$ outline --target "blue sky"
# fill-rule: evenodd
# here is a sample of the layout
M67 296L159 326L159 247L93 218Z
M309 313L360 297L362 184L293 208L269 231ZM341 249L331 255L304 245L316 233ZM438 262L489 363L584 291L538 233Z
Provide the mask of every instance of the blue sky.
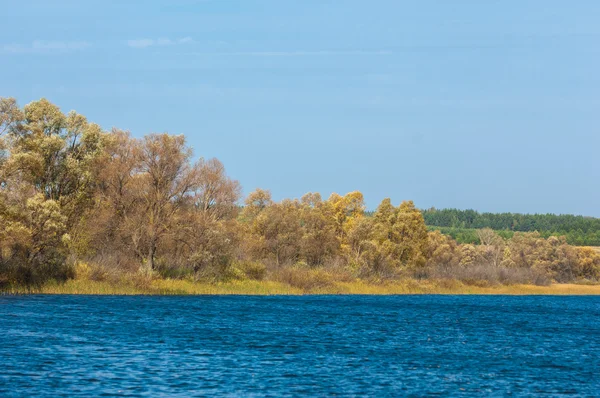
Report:
M0 0L4 24L0 41L0 96L15 96L22 105L45 96L66 111L74 109L108 129L114 126L130 130L136 137L154 131L186 135L197 156L218 157L247 193L258 187L270 189L276 199L317 191L326 196L360 189L372 209L386 196L396 203L411 198L420 207L453 207L492 211L573 213L600 216L600 12L600 2L593 0L436 0L409 1L391 0L238 0L90 1L61 0L16 1Z

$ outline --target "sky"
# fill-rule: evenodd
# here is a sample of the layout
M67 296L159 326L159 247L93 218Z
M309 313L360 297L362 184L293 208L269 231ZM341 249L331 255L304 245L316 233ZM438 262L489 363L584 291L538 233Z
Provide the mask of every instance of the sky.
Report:
M0 37L0 96L17 98L21 105L45 97L67 111L74 109L105 128L120 127L137 136L159 131L185 135L196 156L221 159L231 177L240 181L245 195L258 187L269 189L277 200L319 191L326 198L332 192L362 191L371 210L384 198L390 197L395 204L412 199L419 208L455 208L497 212L560 213L600 216L600 2L596 0L419 0L148 0L144 1L70 0L0 1L3 28Z

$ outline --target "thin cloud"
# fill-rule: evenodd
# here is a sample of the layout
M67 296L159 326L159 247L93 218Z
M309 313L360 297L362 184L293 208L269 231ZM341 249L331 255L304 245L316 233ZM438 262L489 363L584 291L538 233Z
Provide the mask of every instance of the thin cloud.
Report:
M286 57L319 56L342 56L351 55L349 56L358 55L392 55L391 51L377 50L374 51L370 50L323 50L319 51L261 51L239 52L229 53L233 55L264 56L269 57Z
M37 40L32 43L32 49L40 51L68 51L81 50L90 47L91 45L90 43L81 41L43 41Z
M37 53L41 54L48 53L60 53L84 50L85 49L91 47L91 43L84 41L54 41L36 40L27 45L14 43L10 44L2 45L1 52L6 53L18 54Z
M127 45L132 48L137 48L141 49L156 46L171 46L180 44L184 44L193 42L193 39L190 37L182 37L184 38L174 39L165 38L151 39L148 38L127 40Z
M129 47L138 48L145 48L154 45L154 40L148 39L138 39L136 40L128 40L127 43Z
M224 51L220 52L197 52L192 54L199 55L213 55L217 56L221 55L228 56L242 56L265 57L296 57L319 56L367 56L388 55L392 55L393 51L383 50L330 50L308 51L299 50L297 51L238 51L228 52Z

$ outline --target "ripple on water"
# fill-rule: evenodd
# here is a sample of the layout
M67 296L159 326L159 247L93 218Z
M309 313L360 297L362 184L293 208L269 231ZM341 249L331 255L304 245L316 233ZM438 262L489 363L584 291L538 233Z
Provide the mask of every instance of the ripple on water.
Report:
M22 296L0 298L0 357L3 361L0 377L0 396L59 396L122 395L187 396L191 394L236 396L337 395L361 395L548 394L597 395L600 389L600 298L588 297L416 296L371 297L367 296L281 297L149 297Z

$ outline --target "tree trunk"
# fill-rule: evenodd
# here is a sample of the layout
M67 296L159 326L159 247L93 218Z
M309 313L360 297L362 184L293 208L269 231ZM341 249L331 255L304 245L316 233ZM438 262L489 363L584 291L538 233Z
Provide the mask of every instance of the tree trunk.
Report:
M156 246L154 242L151 242L149 252L149 256L148 260L149 264L149 269L153 271L155 270L155 262Z

